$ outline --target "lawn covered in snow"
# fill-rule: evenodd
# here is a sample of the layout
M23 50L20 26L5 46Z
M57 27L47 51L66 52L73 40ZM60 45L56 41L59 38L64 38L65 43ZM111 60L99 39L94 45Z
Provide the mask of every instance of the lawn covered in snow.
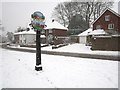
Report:
M95 55L93 54L100 55L113 56L118 56L118 53L120 53L119 51L107 51L93 50L89 49L92 47L90 46L86 46L85 44L81 44L78 43L74 44L70 44L66 46L55 49L52 49L52 46L42 47L41 50L50 51L64 52L78 53L88 54ZM17 46L18 47L15 46L8 46L12 48L16 48L27 49L36 50L36 48L21 47Z
M16 51L12 51L4 49L2 49L2 55L1 59L0 59L2 63L0 66L0 67L2 70L2 72L0 70L0 75L2 74L2 88L118 88L118 61L101 60L85 58L80 58L70 57L60 56L48 55L42 54L42 62L43 70L42 72L38 72L34 70L35 66L36 58L35 53L22 52Z
M86 46L85 44L81 44L75 43L77 44L73 44L66 46L56 49L52 49L52 47L51 46L47 47L43 47L42 50L55 51L61 52L65 52L78 53L91 54L91 55L94 54L99 55L103 55L112 56L110 55L114 56L118 56L118 53L120 52L116 51L104 51L100 50L102 51L98 50L92 50L91 49L90 50L91 46Z

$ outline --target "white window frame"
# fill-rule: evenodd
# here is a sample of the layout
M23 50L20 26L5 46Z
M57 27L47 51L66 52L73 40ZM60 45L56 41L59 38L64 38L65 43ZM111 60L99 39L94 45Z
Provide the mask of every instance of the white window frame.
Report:
M105 21L110 21L110 15L106 15L105 17Z
M96 25L96 29L101 29L101 25Z
M42 30L41 33L44 34L45 32L45 30Z
M49 33L52 33L52 29L49 29Z
M108 24L108 29L114 29L114 24Z

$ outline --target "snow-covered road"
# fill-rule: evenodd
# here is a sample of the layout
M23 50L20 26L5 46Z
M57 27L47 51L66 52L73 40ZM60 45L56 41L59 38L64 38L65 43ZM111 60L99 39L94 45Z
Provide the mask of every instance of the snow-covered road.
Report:
M36 58L35 53L20 52L16 51L12 51L4 49L2 49L2 55L1 59L0 59L2 63L0 66L0 67L2 70L2 72L0 70L0 75L2 74L2 88L46 88L118 88L118 61L99 60L86 58L80 58L70 57L60 56L48 55L42 54L42 61L43 71L41 72L36 72L35 69L34 71Z

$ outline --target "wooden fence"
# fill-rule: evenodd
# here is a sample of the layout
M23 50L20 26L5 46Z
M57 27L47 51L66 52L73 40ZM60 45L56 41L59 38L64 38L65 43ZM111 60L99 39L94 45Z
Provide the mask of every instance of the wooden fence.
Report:
M91 38L92 48L90 49L95 50L101 50L114 51L120 51L120 36L101 36L97 37L93 37Z

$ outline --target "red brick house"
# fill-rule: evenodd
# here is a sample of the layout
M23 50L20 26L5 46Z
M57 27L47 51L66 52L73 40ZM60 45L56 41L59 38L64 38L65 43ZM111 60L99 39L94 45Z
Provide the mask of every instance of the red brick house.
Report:
M114 11L109 8L105 9L101 15L93 22L93 31L101 29L105 31L106 32L108 33L106 35L98 36L92 36L90 40L92 46L91 49L94 50L99 50L114 51L120 51L120 45L119 47L120 41L119 43L120 39L120 15Z
M47 27L45 29L46 42L49 43L54 43L52 42L59 44L59 43L63 43L64 40L67 36L67 30L69 29L63 26L59 23L53 20L52 22L46 23Z
M120 15L114 11L109 8L106 8L103 12L93 23L93 30L102 29L104 30L110 34L116 34L120 33Z

